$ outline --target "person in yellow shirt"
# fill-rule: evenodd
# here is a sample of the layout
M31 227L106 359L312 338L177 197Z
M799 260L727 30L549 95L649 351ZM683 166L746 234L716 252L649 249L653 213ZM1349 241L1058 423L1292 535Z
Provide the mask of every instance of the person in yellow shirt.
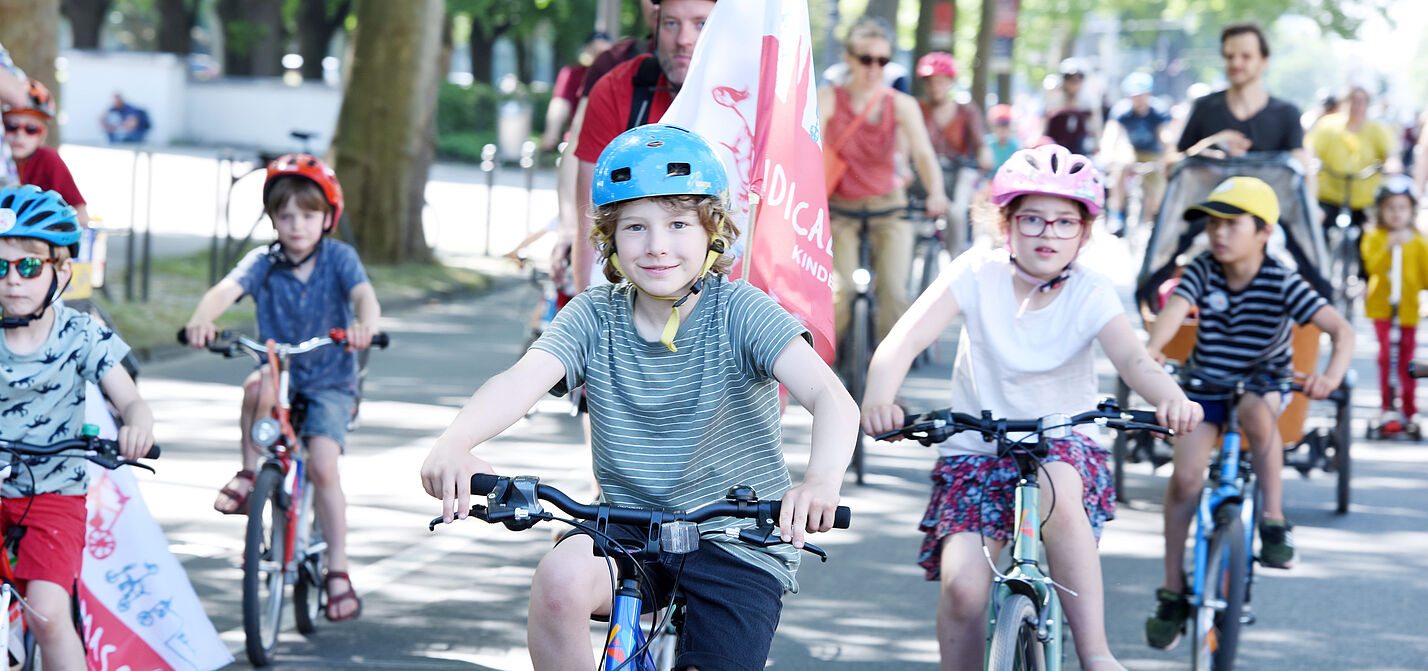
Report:
M1377 427L1385 435L1408 430L1416 435L1416 417L1415 380L1408 375L1409 362L1413 359L1416 342L1416 328L1419 318L1419 293L1428 283L1428 240L1413 226L1418 198L1411 178L1403 174L1386 177L1378 189L1374 201L1377 212L1377 226L1366 232L1361 241L1361 253L1369 279L1365 305L1365 315L1373 321L1380 348L1378 358L1383 412ZM1399 329L1396 369L1401 392L1401 417L1395 413L1394 372L1390 366L1394 348L1391 339L1391 330L1396 316Z
M1353 226L1361 228L1367 220L1366 209L1372 204L1375 191L1382 179L1380 172L1361 179L1360 173L1378 164L1383 172L1394 172L1397 152L1395 135L1384 123L1368 118L1371 95L1363 86L1352 86L1346 98L1344 110L1324 116L1307 135L1305 144L1320 161L1317 183L1317 197L1327 226L1334 222L1344 204L1347 183L1350 196L1348 200Z

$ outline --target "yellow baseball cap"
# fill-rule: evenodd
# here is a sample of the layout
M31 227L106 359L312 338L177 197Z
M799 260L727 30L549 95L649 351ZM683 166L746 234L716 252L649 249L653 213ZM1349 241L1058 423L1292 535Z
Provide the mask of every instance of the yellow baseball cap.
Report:
M1207 200L1188 208L1184 214L1184 219L1191 220L1207 215L1229 218L1246 213L1256 216L1271 225L1278 224L1280 209L1277 197L1272 187L1258 178L1242 176L1229 177L1213 189Z

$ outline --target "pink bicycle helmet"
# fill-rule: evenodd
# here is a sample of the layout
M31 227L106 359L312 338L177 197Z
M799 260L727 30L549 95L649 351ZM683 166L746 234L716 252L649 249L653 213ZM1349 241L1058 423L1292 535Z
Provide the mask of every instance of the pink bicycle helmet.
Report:
M1017 151L999 169L992 180L990 190L992 202L998 206L1005 206L1018 196L1033 194L1041 194L1068 198L1083 203L1092 217L1100 213L1104 206L1105 188L1101 176L1090 160L1059 145L1052 144Z
M943 75L955 79L957 74L957 70L954 58L951 54L945 52L937 51L927 53L919 59L915 71L918 78L925 78L935 75Z

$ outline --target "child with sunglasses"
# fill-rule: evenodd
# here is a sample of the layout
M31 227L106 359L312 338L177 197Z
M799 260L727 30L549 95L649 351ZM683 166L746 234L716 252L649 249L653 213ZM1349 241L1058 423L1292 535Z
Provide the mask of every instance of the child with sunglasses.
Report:
M29 185L0 189L0 388L6 391L0 405L0 439L43 445L80 437L85 418L86 382L96 383L123 418L117 438L125 458L137 459L152 447L152 415L126 370L118 364L130 349L117 335L83 313L53 303L72 276L72 258L79 252L80 232L75 212L58 194ZM13 462L13 470L0 488L0 535L17 526L26 530L15 557L14 573L32 610L26 615L47 669L84 669L84 651L71 616L71 600L80 571L86 528L87 469L85 460L65 457L35 457Z
M904 425L904 412L893 400L912 362L960 314L965 318L952 383L952 408L972 415L984 409L998 417L1035 418L1055 413L1075 414L1093 408L1098 400L1093 345L1098 342L1131 388L1156 406L1158 422L1178 432L1194 429L1203 412L1149 356L1133 331L1110 279L1074 261L1090 237L1090 224L1103 207L1104 184L1089 160L1056 144L1015 152L997 172L989 191L1005 248L997 251L974 249L959 256L896 324L872 357L862 415L863 426L870 435L894 430ZM985 546L994 560L1011 537L1013 497L1019 471L1011 458L997 458L995 445L965 432L939 445L940 457L932 473L933 494L920 528L926 533L920 561L928 580L941 580L937 625L943 668L980 668L983 659L989 591L994 571L982 553ZM1075 433L1067 439L1052 441L1042 480L1043 535L1053 578L1080 596L1063 600L1082 669L1101 671L1123 669L1109 651L1104 624L1104 600L1097 544L1104 523L1114 515L1114 489L1103 451L1091 438Z
M6 104L2 107L6 142L17 165L20 183L34 185L43 190L54 190L77 212L77 220L81 226L87 226L89 221L85 199L80 192L66 164L55 149L44 145L48 132L48 123L54 119L56 109L54 100L45 85L32 78L27 81L27 102L23 106Z
M316 496L316 513L327 542L326 617L332 621L353 620L361 614L361 604L349 577L346 550L345 496L341 487L338 464L358 396L358 366L354 350L369 347L381 315L379 300L354 247L325 237L340 220L344 199L334 172L320 160L308 154L290 154L270 162L263 190L265 210L276 230L278 241L250 251L226 277L204 295L185 328L187 343L200 349L218 337L214 321L244 296L254 297L260 336L291 344L326 335L332 328L346 328L348 349L323 348L297 358L291 366L290 398L300 396L308 402L306 416L298 429L309 451L308 469ZM271 397L271 373L265 365L246 378L240 423L243 467L221 489L213 507L224 514L245 514L262 448L252 441L250 430L256 418L268 416L277 400Z

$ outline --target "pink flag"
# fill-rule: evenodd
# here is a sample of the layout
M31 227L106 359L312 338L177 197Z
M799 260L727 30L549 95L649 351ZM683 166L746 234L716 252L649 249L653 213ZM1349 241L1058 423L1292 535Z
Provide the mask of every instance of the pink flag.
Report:
M740 248L743 259L734 271L767 293L811 330L818 353L831 362L834 343L832 304L832 238L829 224L808 15L806 0L724 0L716 5L704 27L680 93L660 121L688 128L708 138L720 153L730 176L732 208L748 246ZM751 210L757 212L750 236L748 220Z

